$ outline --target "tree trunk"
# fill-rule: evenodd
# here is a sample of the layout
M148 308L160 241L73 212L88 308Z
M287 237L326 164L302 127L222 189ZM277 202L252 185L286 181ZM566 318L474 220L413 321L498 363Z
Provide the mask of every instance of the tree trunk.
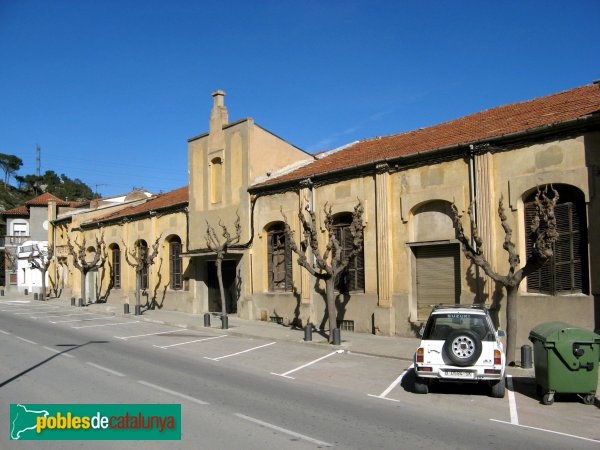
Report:
M330 331L329 338L329 343L333 342L333 331L337 326L337 310L335 302L335 289L334 278L333 276L325 280L326 286L326 300L329 319L329 327Z
M81 295L82 301L85 305L87 303L85 298L86 292L86 288L85 284L86 278L86 272L83 270L81 270Z
M140 312L140 302L141 280L142 274L141 270L136 270L136 285L135 298L136 302L135 309L135 314L139 314Z
M41 277L42 277L41 281L41 285L42 289L41 296L42 296L41 300L46 300L46 279L45 281L46 276L46 272L45 270L41 270Z
M217 257L216 263L218 283L219 283L220 294L222 305L222 315L225 316L227 315L227 310L224 289L222 275L222 259L218 258Z
M518 285L516 286L506 286L507 293L506 306L506 328L507 340L506 357L507 363L513 363L515 360L515 349L517 342L517 332L518 328L517 324L518 316L517 308L518 290Z

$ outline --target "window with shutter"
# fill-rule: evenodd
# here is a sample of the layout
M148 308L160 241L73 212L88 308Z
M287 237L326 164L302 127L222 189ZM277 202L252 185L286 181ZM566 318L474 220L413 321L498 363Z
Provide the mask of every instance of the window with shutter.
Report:
M292 291L292 252L291 247L284 229L283 223L279 223L270 228L267 234L268 238L267 243L269 282L269 291Z
M118 245L115 245L112 249L112 274L111 272L112 280L112 284L114 288L121 288L121 260L120 249Z
M589 293L587 272L587 237L585 205L581 192L569 186L555 186L560 196L555 209L555 215L557 223L558 238L554 245L554 255L542 268L527 277L527 292L537 292L550 295L555 295L575 293ZM534 193L525 200L525 225L528 230L535 213ZM533 243L532 238L528 234L526 244L527 258L531 256Z
M357 292L364 292L365 287L364 266L364 252L362 248L358 254L351 259L345 271L340 274L335 284L337 290L342 293ZM348 213L338 215L334 219L334 233L342 249L342 258L348 253L352 251L353 245L353 237L350 230L350 226L352 222L352 215Z
M175 237L170 240L169 245L170 274L170 285L171 289L176 290L182 289L182 269L181 246L181 242L179 238Z

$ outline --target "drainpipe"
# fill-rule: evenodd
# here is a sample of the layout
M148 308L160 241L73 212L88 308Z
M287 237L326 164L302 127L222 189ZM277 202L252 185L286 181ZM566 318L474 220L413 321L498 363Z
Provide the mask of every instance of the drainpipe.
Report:
M475 173L475 146L472 144L468 145L470 150L469 155L469 200L472 207L473 220L477 225L477 205L476 203L477 189L476 185L477 181ZM476 298L480 301L482 298L482 287L480 269L478 265L475 265L476 289ZM471 232L471 244L474 249L477 250L477 244L474 239L472 229Z

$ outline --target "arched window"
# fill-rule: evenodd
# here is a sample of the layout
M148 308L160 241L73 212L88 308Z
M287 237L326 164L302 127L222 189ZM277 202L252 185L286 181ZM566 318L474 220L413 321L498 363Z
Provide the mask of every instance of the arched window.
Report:
M336 287L340 293L345 293L361 291L364 292L365 285L364 272L364 253L362 247L360 252L350 260L349 264L345 271L341 273L335 283ZM347 252L351 252L353 247L353 237L351 233L352 213L342 213L335 216L333 224L335 236L340 244L342 251L342 259Z
M116 243L111 246L111 283L114 288L121 288L121 252L119 247Z
M173 236L169 241L169 251L170 273L170 285L171 289L176 290L182 289L182 267L183 267L181 255L181 247L182 249L181 239L177 236Z
M221 202L222 198L222 190L223 178L222 174L223 168L223 162L221 158L218 157L211 160L210 176L211 198L211 203L217 203Z
M292 291L292 251L282 221L269 228L267 234L268 238L267 242L268 250L269 291Z
M586 208L583 192L573 187L566 185L554 185L559 194L559 199L555 209L555 214L559 236L554 245L554 256L540 269L527 277L527 286L528 292L537 292L552 295L575 293L582 293L589 294L589 288L587 243ZM535 212L535 206L533 201L537 192L533 192L525 200L525 229L528 230ZM529 234L527 240L527 257L530 256L533 243Z
M148 246L145 240L140 240L136 243L138 254L138 260L141 261L146 258L147 258L148 254ZM144 264L141 271L140 276L140 289L148 289L149 284L148 283L148 265Z

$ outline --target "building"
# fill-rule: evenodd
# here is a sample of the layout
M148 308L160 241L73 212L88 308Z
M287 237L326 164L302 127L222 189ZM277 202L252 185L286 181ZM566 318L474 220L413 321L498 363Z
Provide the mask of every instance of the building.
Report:
M539 187L551 185L561 194L557 212L561 233L553 261L520 285L518 346L526 344L529 330L540 322L559 319L593 329L600 323L600 238L588 231L600 220L600 203L596 194L600 173L600 84L594 83L532 100L501 106L422 129L359 141L318 155L310 155L256 124L250 117L230 124L222 90L214 92L208 132L188 140L189 186L144 200L116 212L96 211L53 220L53 230L63 247L68 239L86 243L90 258L106 245L106 272L92 271L90 284L101 301L132 303L139 279L134 267L125 262L128 255L155 253L156 258L143 277L143 304L197 313L221 311L216 272L217 255L206 244L206 231L212 227L220 237L223 225L232 234L239 218L240 240L229 247L222 265L228 311L248 320L271 320L288 324L326 326L323 287L297 264L284 230L286 219L298 238L302 235L297 212L313 210L322 224L324 204L332 206L335 230L342 241L347 240L349 217L359 198L364 207L364 249L338 284L339 323L342 329L386 335L415 336L433 303L485 303L493 310L499 325L504 327L503 290L467 261L461 251L452 222L451 205L456 205L466 230L470 229L466 210L473 203L485 256L497 271L505 274L509 267L503 244L505 237L496 211L502 198L515 245L524 262L529 244L527 228L531 201ZM68 252L60 260L64 273L74 273ZM70 285L76 291L82 287L73 276ZM324 244L325 232L318 237Z

